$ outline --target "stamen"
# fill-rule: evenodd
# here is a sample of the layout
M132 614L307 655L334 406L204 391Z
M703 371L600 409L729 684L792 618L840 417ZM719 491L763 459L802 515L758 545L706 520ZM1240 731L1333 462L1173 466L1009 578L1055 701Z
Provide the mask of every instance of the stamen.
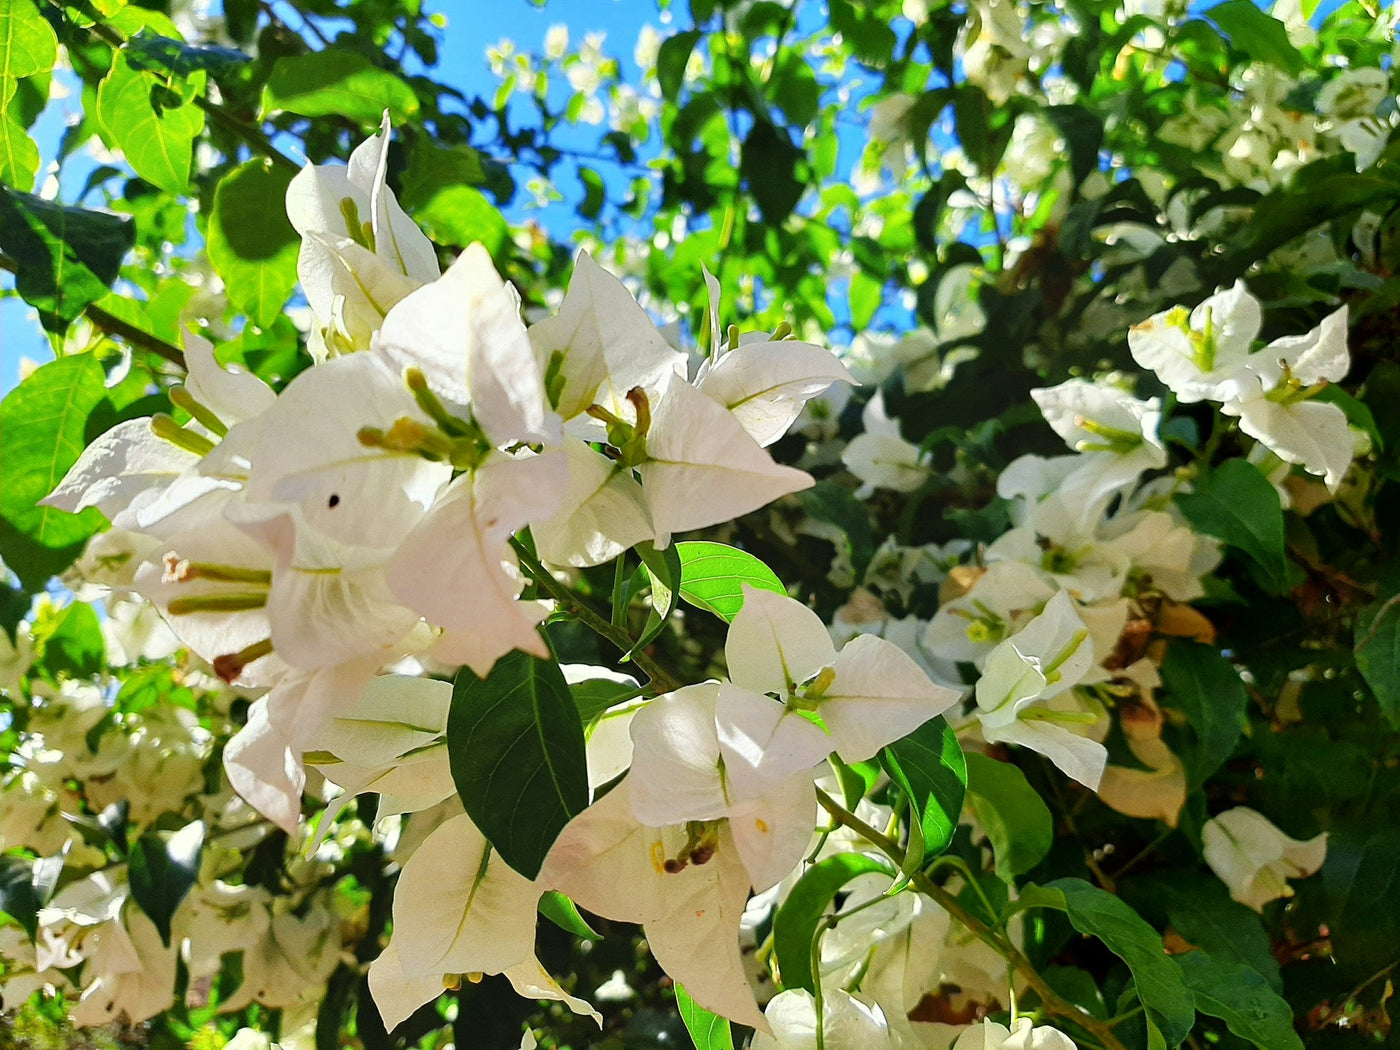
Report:
M169 414L157 413L151 417L150 426L155 436L200 457L208 455L216 447L214 442L203 436L183 428Z
M223 681L231 683L237 679L248 665L273 651L272 639L268 638L253 643L236 653L219 655L213 662L214 671Z
M212 432L221 438L227 435L228 428L216 414L194 398L185 386L177 385L168 390L168 396L173 405L181 408Z
M261 608L266 605L268 594L264 591L255 593L215 593L176 598L167 604L167 614L173 616L184 615L202 612L237 612Z
M171 551L164 554L162 583L171 584L200 579L222 582L253 583L271 585L271 571L244 567L197 562L182 559L177 552Z

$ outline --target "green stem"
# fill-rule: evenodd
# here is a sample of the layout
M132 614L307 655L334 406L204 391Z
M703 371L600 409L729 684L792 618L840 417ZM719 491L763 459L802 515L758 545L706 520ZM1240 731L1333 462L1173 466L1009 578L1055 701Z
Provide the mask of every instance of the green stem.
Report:
M634 642L629 633L596 612L568 588L558 582L519 538L512 536L510 542L522 566L540 588L556 601L560 610L576 619L626 653L633 649ZM641 650L632 653L632 660L649 678L651 687L658 693L670 692L681 687L683 683Z
M1026 957L1008 940L970 912L948 891L934 882L924 872L916 872L910 881L918 891L933 900L977 937L1000 954L1037 994L1046 1013L1067 1018L1090 1033L1101 1042L1105 1050L1126 1050L1124 1044L1114 1035L1111 1024L1095 1019L1064 999L1049 986ZM866 838L898 865L903 865L904 850L893 840L848 811L818 787L817 794L819 804L837 821Z

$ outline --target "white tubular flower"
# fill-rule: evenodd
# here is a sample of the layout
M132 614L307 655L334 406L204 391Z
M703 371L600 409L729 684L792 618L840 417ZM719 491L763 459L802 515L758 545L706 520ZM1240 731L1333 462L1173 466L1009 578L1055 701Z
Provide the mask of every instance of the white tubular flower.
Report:
M719 357L696 382L698 389L729 410L760 446L768 446L784 435L810 399L822 395L835 382L855 383L854 377L830 351L812 344L790 340L745 342Z
M1008 637L1055 594L1055 589L1031 566L1019 561L997 561L988 566L966 594L941 604L924 633L923 645L933 656L954 661L973 663L980 666L990 652Z
M1055 387L1032 390L1031 394L1047 422L1066 442L1070 448L1087 458L1076 468L1067 484L1071 489L1086 485L1098 491L1115 489L1133 481L1145 470L1162 468L1167 462L1167 454L1158 433L1161 417L1159 399L1140 401L1117 389L1085 380L1073 379Z
M968 1028L953 1045L952 1050L1077 1050L1076 1044L1062 1032L1047 1026L1036 1027L1030 1018L1022 1017L1015 1020L1010 1028L993 1021L983 1021Z
M819 616L798 601L744 585L744 605L733 622L725 644L731 683L721 684L716 716L726 776L737 798L757 796L790 775L809 769L834 750L847 762L863 761L951 706L959 693L934 684L912 658L892 643L868 634L856 637L837 653Z
M1320 869L1326 857L1327 832L1306 841L1296 840L1286 835L1261 814L1248 807L1235 807L1216 816L1202 827L1203 858L1227 886L1233 899L1260 912L1269 901L1294 895L1286 879L1307 877Z
M1234 400L1246 389L1248 372L1243 368L1260 329L1262 316L1259 302L1250 294L1241 280L1229 289L1213 294L1189 313L1181 306L1155 315L1130 329L1128 336L1130 350L1137 363L1155 372L1183 404L1209 400L1224 402Z
M588 1013L601 1024L601 1018L588 1004L566 995L541 968L534 951L537 905L545 886L516 872L500 858L466 814L449 819L430 834L405 864L394 894L392 941L370 967L369 986L389 1031L421 1005L443 993L444 977L469 973L505 974L522 994L565 1001L578 1013Z
M528 337L549 390L551 403L564 420L574 419L595 403L619 415L628 392L635 387L664 389L675 376L684 379L687 356L671 347L620 280L597 264L585 250L575 256L575 268L558 315L530 326Z
M1335 492L1352 459L1355 446L1344 411L1337 405L1309 399L1329 383L1342 379L1351 367L1347 345L1347 306L1341 307L1304 336L1280 338L1250 357L1244 366L1257 381L1244 387L1238 398L1221 406L1223 412L1240 417L1240 428L1288 463L1300 465L1310 473L1323 476L1328 488Z
M485 248L475 242L436 280L413 292L390 310L374 340L373 351L394 365L394 371L414 367L422 372L430 391L455 406L471 406L472 414L494 446L501 447L516 443L559 443L560 422L547 403L543 377L520 314L517 294L500 278Z
M440 273L433 245L404 212L386 183L390 126L387 112L379 132L353 151L348 167L307 165L288 185L286 205L289 219L303 239L297 272L316 320L309 348L317 360L368 348L370 338L392 306L419 285L437 279Z
M840 989L823 989L822 1020L823 1043L827 1050L892 1050L903 1045L891 1028L884 1012L878 1004L868 1004ZM817 1024L815 999L805 988L782 991L770 1001L765 1009L765 1015L772 1033L758 1032L750 1044L750 1050L811 1050L816 1046Z
M867 404L862 414L864 433L853 438L842 454L842 461L863 483L856 496L865 499L879 487L907 492L919 488L929 478L929 468L923 464L921 450L901 436L898 423L886 415L881 392L877 392Z
M652 828L641 824L632 813L631 798L623 783L573 819L555 841L539 878L540 885L562 891L582 908L613 920L642 923L649 948L662 968L703 1007L733 1021L767 1032L770 1026L758 1008L746 976L737 935L752 881L738 853L728 822Z
M1041 614L991 652L976 687L977 715L987 742L1014 742L1045 755L1068 776L1096 790L1108 756L1103 745L1066 727L1089 727L1100 718L1092 711L1060 710L1045 703L1073 688L1089 674L1094 664L1094 652L1089 630L1077 613L1069 593L1061 590L1048 602Z

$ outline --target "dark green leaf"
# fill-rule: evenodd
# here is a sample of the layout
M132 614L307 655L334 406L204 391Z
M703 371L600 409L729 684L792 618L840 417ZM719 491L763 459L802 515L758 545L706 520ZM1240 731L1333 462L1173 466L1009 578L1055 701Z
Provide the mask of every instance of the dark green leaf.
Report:
M1354 649L1357 668L1373 692L1385 717L1393 727L1400 729L1400 592L1384 591L1378 601L1363 608L1358 615L1355 626Z
M1047 107L1045 113L1067 141L1069 148L1071 167L1075 187L1080 185L1091 172L1098 170L1099 152L1104 138L1104 125L1102 119L1082 106L1070 104Z
M1081 933L1096 937L1127 964L1132 973L1137 992L1151 1019L1158 1025L1169 1046L1177 1046L1186 1038L1194 1024L1195 1012L1192 994L1172 960L1164 951L1161 936L1124 901L1082 880L1066 878L1044 885L1042 892L1061 895L1071 924Z
M1284 520L1278 493L1258 469L1243 459L1231 459L1198 480L1193 492L1177 495L1177 505L1191 524L1201 531L1237 548L1259 565L1277 591L1285 590L1288 580L1288 566L1285 553Z
M1305 59L1289 40L1286 26L1249 0L1228 0L1204 12L1228 38L1232 46L1257 61L1266 62L1296 77L1304 69Z
M80 551L84 542L104 525L101 513L92 507L77 515L36 504L50 493L77 460L86 443L85 427L89 417L105 397L103 369L91 355L74 355L47 364L34 371L0 403L5 426L0 427L0 460L4 465L4 484L0 486L0 536L7 563L29 590L41 589L50 576L66 568Z
M298 253L301 241L286 216L285 199L291 174L258 158L244 163L222 179L215 190L213 209L207 232L207 248L210 262L223 280L230 300L259 328L271 327L296 285Z
M955 733L942 716L936 716L906 736L881 749L879 759L882 767L909 799L914 815L921 828L925 856L932 856L943 851L950 843L961 813L967 782L967 768L962 750Z
M968 800L993 849L997 876L1008 882L1035 867L1049 851L1053 842L1053 820L1049 810L1039 793L1032 788L1019 768L1008 762L1002 762L974 752L966 754Z
M34 862L18 856L0 856L0 911L12 918L22 926L32 942L37 935L37 913L42 904L34 884Z
M500 658L484 679L463 666L455 678L447 729L449 757L453 779L468 815L509 865L530 879L536 876L551 845L568 820L588 805L588 785L583 728L577 709L558 665L515 650Z
M1327 856L1321 874L1327 900L1332 947L1330 962L1349 983L1360 980L1400 960L1400 911L1393 903L1400 898L1400 830L1393 826L1352 825L1331 830L1327 844Z
M804 156L803 151L794 145L786 132L765 121L756 121L741 147L739 170L766 223L780 224L789 216L802 196L804 186L797 176L797 164Z
M1146 880L1142 890L1164 906L1170 923L1185 940L1208 953L1219 962L1253 967L1277 992L1283 989L1279 963L1273 954L1270 937L1259 915L1252 909L1231 899L1225 886L1213 873L1194 873L1176 870Z
M820 521L835 525L845 534L850 550L851 561L856 579L862 579L873 555L875 547L872 530L865 504L855 498L851 491L832 481L822 480L812 487L798 494L808 515Z
M199 71L205 71L217 79L234 74L252 60L250 56L233 48L210 46L191 46L170 38L143 31L128 40L125 52L129 65L135 70L172 73L185 78Z
M1169 697L1184 710L1197 741L1195 749L1187 756L1188 782L1192 790L1200 787L1231 754L1243 731L1249 695L1235 667L1213 647L1181 639L1172 639L1161 667L1161 675Z
M117 277L123 257L135 244L135 225L127 218L66 206L0 187L0 249L19 262L15 288L24 300L39 311L41 321L50 332L62 333L87 305L103 296Z
M856 3L851 0L829 0L829 9L832 28L841 34L843 41L848 43L860 61L876 67L882 67L890 61L898 38L882 14L865 3Z
M678 1011L697 1050L733 1050L733 1040L729 1021L706 1010L694 1001L679 983L674 988Z
M1303 1044L1293 1027L1293 1012L1289 1005L1255 969L1235 963L1218 961L1204 952L1193 951L1173 958L1193 995L1196 1009L1205 1014L1222 1019L1233 1034L1249 1041L1262 1050L1302 1050Z
M747 552L725 544L705 541L687 541L676 544L681 566L679 595L688 603L715 614L728 624L743 606L743 584L778 594L786 594L783 584L774 572L760 560Z
M598 219L606 199L606 189L601 175L595 170L586 166L579 166L579 176L585 192L584 200L578 205L578 212L584 219Z
M601 936L590 927L582 917L573 901L561 892L552 890L546 892L541 896L538 906L539 913L562 929L584 940L598 940Z
M863 854L845 853L826 858L808 869L789 893L775 916L773 929L774 949L786 989L803 988L814 992L814 981L811 966L812 941L820 922L840 890L854 877L873 872L880 872L893 876L894 870L888 863Z
M694 47L703 34L700 30L691 30L675 34L661 43L657 55L657 77L664 99L675 103L684 80L684 72Z
M327 50L278 58L264 90L262 105L264 113L282 110L309 117L338 116L367 125L378 125L386 108L395 123L407 122L418 113L419 102L411 87L397 75L376 67L364 56L345 50Z
M631 685L602 678L595 678L572 683L569 687L578 709L581 720L586 726L601 716L609 709L624 700L637 695L637 689Z
M173 833L148 831L132 846L129 857L129 875L132 897L140 908L154 923L164 944L169 946L171 937L170 923L175 911L197 879L205 831L203 823L196 821Z

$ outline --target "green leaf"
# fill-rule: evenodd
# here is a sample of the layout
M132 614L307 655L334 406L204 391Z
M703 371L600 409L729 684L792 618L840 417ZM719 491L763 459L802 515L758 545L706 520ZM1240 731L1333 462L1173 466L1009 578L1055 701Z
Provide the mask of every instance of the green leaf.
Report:
M1268 63L1294 76L1302 72L1305 66L1304 57L1289 40L1285 25L1249 0L1229 0L1205 11L1204 14L1211 19L1228 38L1232 47L1247 54L1253 60Z
M600 936L582 917L573 901L561 892L554 890L544 892L539 901L538 907L539 913L565 931L584 940L600 940Z
M275 62L262 97L263 115L280 110L310 117L337 116L368 125L378 125L386 108L395 124L410 121L419 111L419 102L411 87L397 75L372 65L368 59L349 51L325 50L308 54L282 57Z
M1252 968L1235 963L1218 961L1204 952L1194 951L1173 958L1193 996L1196 1009L1205 1014L1224 1020L1230 1032L1264 1050L1302 1050L1303 1044L1293 1026L1293 1012L1288 1003Z
M766 564L748 552L722 543L703 541L684 541L676 544L681 566L679 596L690 604L714 614L727 623L731 622L743 604L743 585L747 584L758 589L786 595L786 591L780 579Z
M1259 565L1277 592L1287 588L1288 566L1285 554L1284 521L1278 493L1258 469L1244 459L1231 459L1197 480L1194 492L1177 495L1177 505L1189 522L1199 530L1237 548Z
M578 170L579 177L584 189L584 199L578 206L578 213L585 219L597 219L601 213L606 197L606 188L601 175L593 168L581 165Z
M568 820L588 805L588 785L583 726L559 665L516 650L501 657L484 679L464 666L456 676L447 727L447 739L452 776L467 813L509 865L528 878L535 878L551 845Z
M191 46L177 40L145 30L128 39L125 51L128 62L133 69L155 72L167 72L184 78L203 70L217 79L236 73L252 60L250 56L233 48L209 46Z
M54 629L44 641L43 667L55 680L60 673L79 678L88 678L101 673L105 665L105 644L100 622L94 608L85 602L73 601L63 611Z
M815 991L811 962L812 941L818 925L837 894L851 879L863 874L878 872L893 876L895 871L887 862L863 854L845 853L827 858L810 867L798 881L780 907L774 919L773 946L786 989L800 988Z
M863 579L875 549L872 529L865 504L857 499L849 489L829 480L821 480L812 487L798 494L808 515L818 520L833 524L846 535L855 579Z
M684 80L684 72L694 47L703 34L699 29L676 33L661 43L657 55L657 78L664 98L670 102L675 102Z
M741 145L739 172L746 182L748 191L761 212L764 222L779 225L789 216L802 196L804 185L797 175L797 165L805 156L804 152L793 144L787 132L764 120L757 120Z
M9 0L0 7L0 106L8 102L10 92L18 79L47 72L53 69L57 60L57 38L53 29L41 13L34 0Z
M1354 651L1357 668L1375 696L1386 719L1394 727L1400 730L1400 592L1386 589L1380 600L1363 608L1358 615L1354 630Z
M1072 104L1047 107L1044 112L1068 142L1072 175L1076 188L1092 172L1098 170L1099 154L1104 136L1104 124L1102 118L1082 106Z
M464 184L430 187L420 184L413 197L406 197L405 207L412 207L414 218L438 244L464 246L478 241L494 256L500 253L510 231L500 212L480 190Z
M1165 906L1167 917L1171 924L1186 941L1208 953L1219 962L1253 967L1277 992L1283 988L1279 964L1272 952L1271 940L1259 914L1250 908L1231 899L1223 883L1212 874L1174 870L1142 880L1135 880L1134 885Z
M26 931L32 943L37 935L37 912L43 904L34 885L34 862L23 857L7 855L0 857L0 911L14 919Z
M1172 960L1164 951L1161 936L1124 901L1079 879L1065 878L1040 886L1042 892L1062 895L1069 921L1080 933L1096 937L1129 966L1139 997L1170 1046L1177 1046L1186 1038L1194 1024L1195 1012L1192 994Z
M638 695L637 689L627 684L603 678L595 678L573 683L568 686L578 709L581 721L587 725L604 715L606 711L624 700Z
M17 573L28 590L40 590L51 576L65 569L80 552L85 541L105 524L100 512L92 507L77 515L38 505L62 479L87 444L86 423L105 397L104 374L98 362L90 355L78 355L51 362L34 371L0 403L4 424L0 429L0 460L4 465L4 483L0 487L0 541L8 567Z
M642 585L650 583L650 603L653 613L633 646L624 657L624 660L651 642L663 629L678 605L681 574L681 562L674 543L659 551L648 541L644 541L635 548L643 563L634 577L635 585L629 591L639 591Z
M1041 795L1031 787L1022 771L1012 763L999 761L974 752L966 754L968 800L979 824L986 833L994 851L996 875L1008 883L1036 866L1049 851L1053 843L1053 818Z
M300 240L287 217L284 202L292 174L261 159L251 160L235 169L220 181L214 193L213 209L206 236L209 261L224 282L230 301L260 328L271 327L295 287Z
M1173 639L1169 644L1160 671L1168 696L1184 710L1196 738L1196 747L1187 757L1188 783L1191 790L1199 788L1231 754L1243 731L1249 695L1235 667L1213 647L1181 639Z
M0 249L20 263L14 285L23 299L38 310L42 324L49 331L61 334L88 304L102 297L117 277L123 257L135 245L135 225L127 218L59 204L0 186Z
M881 749L878 760L885 771L904 792L921 829L925 856L932 856L943 851L950 843L961 814L968 774L962 749L953 730L941 715L926 722L913 732Z
M98 85L96 111L98 121L115 146L120 149L137 175L173 196L185 195L188 191L194 140L204 128L205 115L192 99L203 93L206 74L198 72L182 82L131 68L124 50L114 56L112 68Z
M729 1021L703 1008L694 1001L679 983L674 988L678 1011L696 1049L701 1050L733 1050L733 1040Z
M24 191L32 190L41 160L38 148L23 126L9 116L8 111L0 111L0 181Z
M132 846L129 856L129 876L132 898L155 925L165 946L169 946L171 939L170 923L175 911L197 879L205 832L204 823L196 821L173 833L148 831Z

